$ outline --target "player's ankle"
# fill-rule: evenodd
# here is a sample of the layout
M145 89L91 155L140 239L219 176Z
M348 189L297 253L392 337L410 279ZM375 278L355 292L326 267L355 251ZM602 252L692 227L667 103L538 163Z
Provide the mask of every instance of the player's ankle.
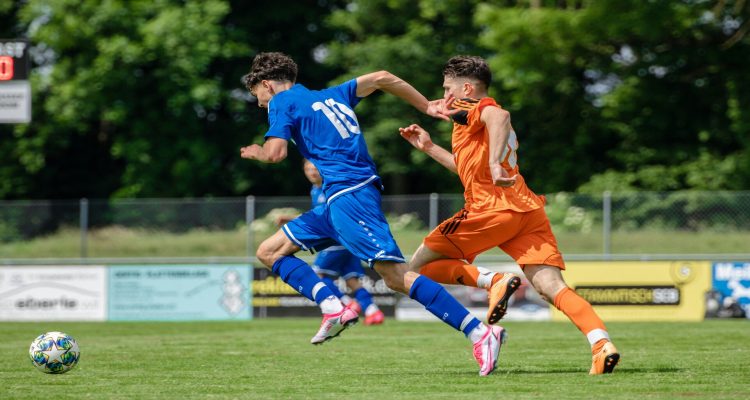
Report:
M321 310L323 314L334 314L340 312L345 307L342 303L337 297L333 296L329 296L329 297L323 300L319 305Z
M597 354L602 349L605 344L609 342L609 340L605 338L602 338L592 345L592 354Z
M476 343L482 339L488 330L489 328L485 324L481 323L479 323L467 336L471 341L472 343Z
M501 279L503 274L492 271L482 267L477 267L479 274L477 278L477 287L486 289L490 289L494 283Z
M498 282L503 278L505 274L503 273L495 273L495 274L492 278L491 284L490 287L497 283Z

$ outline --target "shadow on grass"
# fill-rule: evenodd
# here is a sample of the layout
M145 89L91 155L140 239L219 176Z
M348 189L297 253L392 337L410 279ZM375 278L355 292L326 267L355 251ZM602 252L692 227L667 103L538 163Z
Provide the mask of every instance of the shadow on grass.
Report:
M506 369L498 368L492 374L493 376L500 375L525 375L548 374L564 374L579 375L588 374L588 369L584 370L579 368L550 368L542 369L538 368L522 369ZM436 376L473 376L478 374L475 370L467 369L444 369L440 370L416 372L416 371L409 372L409 376L413 378L423 377L428 378L433 378ZM615 375L629 374L652 373L679 373L684 371L684 369L668 366L654 366L656 367L636 368L617 368L614 373ZM401 372L383 371L377 371L375 372L367 372L368 376L379 377L401 376Z
M551 368L541 369L535 368L533 369L511 369L507 370L499 369L493 372L493 374L519 375L528 374L575 374L588 373L588 370L577 369L573 368ZM643 367L639 368L619 367L615 369L614 374L626 374L649 373L678 373L683 371L683 369L670 366L657 366L653 367Z
M651 373L655 372L662 373L679 373L684 371L684 369L671 366L655 366L653 367L629 368L628 367L622 368L616 368L615 373L620 374L646 373Z

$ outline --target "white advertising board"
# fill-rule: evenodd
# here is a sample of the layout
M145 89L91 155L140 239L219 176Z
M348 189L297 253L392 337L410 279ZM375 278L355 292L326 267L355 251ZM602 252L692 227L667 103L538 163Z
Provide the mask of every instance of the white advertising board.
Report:
M29 81L8 81L6 82L0 82L0 123L27 123L31 121L31 87Z
M0 321L102 321L106 319L107 303L107 274L105 266L14 266L4 267L0 266Z

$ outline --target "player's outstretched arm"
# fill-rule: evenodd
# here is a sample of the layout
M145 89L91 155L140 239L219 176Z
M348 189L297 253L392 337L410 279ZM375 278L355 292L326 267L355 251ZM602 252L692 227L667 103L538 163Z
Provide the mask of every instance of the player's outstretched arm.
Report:
M399 131L402 137L419 150L425 153L451 171L457 174L457 169L453 155L442 147L432 142L430 134L417 124L413 124L404 128L399 128Z
M450 115L447 111L447 107L439 107L433 102L428 101L423 95L407 82L387 71L378 71L357 77L357 88L356 95L359 97L365 97L371 94L376 90L381 90L394 95L403 99L423 113L439 119L450 121Z
M283 161L287 156L287 140L273 137L269 137L262 146L257 144L253 144L249 146L243 147L240 150L242 158L257 160L266 163L277 163Z
M510 133L511 128L510 121L510 115L507 111L497 107L485 107L482 111L480 117L481 121L484 122L488 130L489 142L489 165L494 184L501 187L509 187L514 185L517 179L516 175L509 177L507 171L504 170L501 164L505 156L504 151L507 147L507 143Z

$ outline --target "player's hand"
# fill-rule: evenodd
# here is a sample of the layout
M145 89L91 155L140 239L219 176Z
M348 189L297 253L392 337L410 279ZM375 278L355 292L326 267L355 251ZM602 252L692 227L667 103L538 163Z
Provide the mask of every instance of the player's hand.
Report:
M261 145L253 144L252 145L240 148L241 158L252 159L258 159L258 157L262 149Z
M421 151L425 151L431 147L433 143L431 137L429 133L417 124L413 124L404 128L399 128L399 132L401 136L416 148Z
M452 105L455 100L452 96L447 99L441 99L437 100L429 101L425 113L435 118L444 120L449 121L451 120L451 116L461 111L460 109L453 109Z
M517 179L517 175L509 176L507 172L499 163L495 163L490 166L493 182L495 186L504 187L511 187L516 183Z

